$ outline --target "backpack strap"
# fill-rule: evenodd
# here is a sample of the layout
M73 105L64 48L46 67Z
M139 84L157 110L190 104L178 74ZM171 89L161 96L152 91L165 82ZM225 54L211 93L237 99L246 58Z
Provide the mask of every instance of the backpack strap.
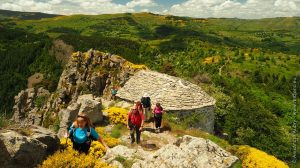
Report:
M91 135L91 127L87 128L87 134L86 135L88 139Z
M71 127L72 128L68 138L70 138L73 143L74 138L74 134L76 129L72 124Z

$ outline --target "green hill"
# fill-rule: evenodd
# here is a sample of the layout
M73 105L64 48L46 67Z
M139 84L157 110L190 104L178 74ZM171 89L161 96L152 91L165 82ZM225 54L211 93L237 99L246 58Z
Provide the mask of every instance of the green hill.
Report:
M260 19L254 20L212 18L208 19L203 19L165 15L158 15L150 13L91 15L83 15L61 16L47 18L37 13L34 21L20 13L21 17L8 18L0 23L0 41L1 73L0 77L1 83L0 91L1 103L0 107L1 111L11 112L14 95L26 87L26 78L37 71L48 75L42 85L53 90L60 74L62 65L53 52L54 41L61 40L76 50L85 51L92 48L121 55L134 63L143 63L155 70L184 78L202 86L208 92L217 99L215 134L220 136L224 133L228 133L228 140L233 144L248 144L290 162L292 157L293 135L292 125L294 121L293 110L293 80L297 77L299 81L300 59L300 17ZM189 118L181 123L188 126L190 122L197 122L196 118ZM299 96L300 85L298 81L297 92ZM297 137L299 134L299 121L297 127ZM56 48L57 51L64 51L64 48ZM295 120L300 121L299 113Z
M16 11L4 10L0 9L0 19L6 18L15 19L32 20L37 19L48 18L52 18L58 16L60 16L61 15L49 14L37 12L22 12Z

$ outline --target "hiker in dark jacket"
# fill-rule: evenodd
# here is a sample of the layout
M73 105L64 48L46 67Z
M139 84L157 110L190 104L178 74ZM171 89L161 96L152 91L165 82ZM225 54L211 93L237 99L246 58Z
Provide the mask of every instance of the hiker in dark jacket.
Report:
M144 117L143 112L138 109L137 105L135 105L130 111L128 115L127 128L130 129L131 142L132 144L136 141L137 144L141 143L140 142L140 137L141 131L143 127L144 121ZM135 135L136 133L136 137L135 139Z
M142 103L144 109L144 113L145 121L149 121L151 112L150 113L151 107L151 100L147 93L145 93L141 99L141 103Z
M69 129L68 133L68 137L72 139L71 140L73 144L73 149L78 151L81 153L88 153L91 143L92 140L96 140L100 142L106 149L107 151L108 147L103 140L95 130L90 120L86 114L87 113L80 113Z
M161 130L161 124L162 120L163 110L162 105L161 107L160 103L156 103L156 105L154 109L153 110L155 125L156 130L154 131L157 133L161 131L160 128Z

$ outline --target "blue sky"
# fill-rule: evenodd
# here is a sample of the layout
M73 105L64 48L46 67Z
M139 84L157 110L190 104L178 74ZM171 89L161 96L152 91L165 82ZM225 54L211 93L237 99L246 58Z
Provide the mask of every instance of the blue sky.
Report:
M0 0L0 9L20 11L42 12L49 13L69 15L72 14L97 14L114 13L137 12L149 12L161 14L168 14L180 16L186 16L202 18L214 17L231 18L235 17L248 19L257 18L283 17L300 16L300 0Z

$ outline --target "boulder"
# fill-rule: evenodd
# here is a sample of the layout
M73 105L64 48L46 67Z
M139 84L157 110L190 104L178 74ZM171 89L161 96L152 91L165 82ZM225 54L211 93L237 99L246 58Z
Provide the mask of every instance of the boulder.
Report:
M71 104L65 109L61 109L59 113L60 124L60 128L58 132L58 137L63 137L67 129L76 118L78 114L79 113L83 112L87 113L87 114L93 123L98 123L102 121L103 117L103 115L101 109L101 99L97 98L94 98L92 94L85 94L87 95L82 95L78 97L77 102L74 102Z
M33 127L29 128L22 128L6 130L0 130L0 157L1 167L10 168L30 168L35 167L39 164L50 154L54 151L58 149L59 141L58 137L52 132L44 128L38 127ZM22 130L26 129L27 134L21 134L20 129Z
M151 153L147 151L145 151L140 147L138 147L134 149L130 148L126 146L120 145L119 145L115 147L110 149L110 150L106 152L106 154L102 159L106 162L112 165L114 164L115 158L121 156L126 159L134 162L141 161L138 159L147 157Z
M60 141L57 135L52 131L43 127L34 126L36 127L32 127L31 129L32 135L31 133L31 138L35 139L39 141L47 146L46 151L47 149L47 153L51 153L56 151L57 150L60 143Z
M66 131L71 124L75 119L78 114L80 106L78 103L73 103L70 105L65 109L60 110L59 114L60 124L60 128L58 132L58 136L61 137L63 137L66 132Z
M117 102L114 106L126 109L129 109L133 107L133 103L125 101L121 101Z
M94 98L92 94L85 94L87 95L82 95L78 97L77 103L81 105L80 106L79 112L86 112L89 117L93 123L96 123L102 121L103 117L101 109L101 102L94 99Z
M166 145L147 157L142 160L140 160L133 164L132 168L155 168L157 167L166 168L170 167L175 168L179 168L183 167L188 168L195 168L193 167L202 168L228 168L239 159L232 155L214 143L209 140L194 137L186 135L177 140L174 144L170 144Z

